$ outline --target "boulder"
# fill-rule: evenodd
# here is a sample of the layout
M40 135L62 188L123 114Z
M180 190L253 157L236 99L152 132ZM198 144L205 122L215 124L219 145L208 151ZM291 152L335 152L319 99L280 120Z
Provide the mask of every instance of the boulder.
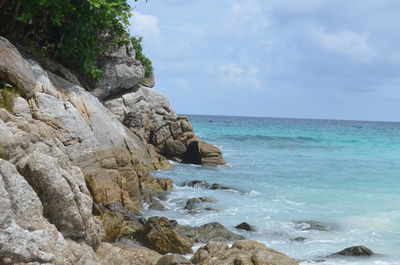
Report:
M218 166L225 165L226 163L222 156L222 154L218 147L208 143L200 141L192 141L187 147L187 151L184 155L183 162L188 163L203 165L214 166Z
M96 252L98 258L102 264L113 265L155 265L162 256L158 253L149 249L138 246L127 244L116 244L102 243Z
M298 242L303 242L309 239L305 237L297 237L293 239L293 241Z
M344 249L343 250L336 253L329 255L332 256L370 256L374 255L374 252L365 246L359 245L360 246L355 246Z
M120 213L107 211L101 215L96 217L101 221L104 231L104 233L102 238L102 242L108 242L112 243L117 241L123 238L126 239L134 239L137 233L143 228L143 224L140 220L135 218L127 219Z
M172 220L162 217L150 217L144 226L144 227L138 234L136 238L139 242L141 242L144 246L154 250L162 254L172 253L181 254L185 254L192 253L192 248L193 244L187 237L180 233L176 230L177 226L176 221Z
M156 265L190 265L192 264L190 260L187 259L183 256L175 254L164 255L160 260L159 259Z
M140 82L144 80L145 71L141 63L134 58L135 54L132 51L131 45L123 45L114 51L109 53L100 60L100 68L102 71L102 80L96 83L96 89L93 94L101 99L107 98L124 93L131 89L135 89L136 85Z
M180 141L179 140L175 140L169 139L171 140L167 140L163 148L162 153L166 155L168 157L181 157L186 151L187 150L185 145Z
M252 226L245 222L243 222L238 225L234 227L237 229L247 231L255 231L256 229Z
M243 240L241 241L237 241L229 248L226 244L218 242L211 242L199 249L194 255L191 260L193 264L202 265L206 265L210 264L217 265L223 265L230 264L234 265L238 264L245 265L263 264L274 265L298 265L298 262L284 254L272 249L268 248L264 245L258 242L250 240Z
M36 81L33 74L31 67L21 55L14 45L13 45L6 39L0 36L0 81L3 81L17 88L20 93L27 99L31 98L35 90L36 85Z

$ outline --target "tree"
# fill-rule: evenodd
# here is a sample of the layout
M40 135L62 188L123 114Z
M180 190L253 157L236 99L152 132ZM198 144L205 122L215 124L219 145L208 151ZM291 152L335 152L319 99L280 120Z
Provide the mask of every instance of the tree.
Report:
M110 46L120 45L129 40L128 27L131 14L131 8L126 0L0 0L0 34L27 47L37 55L45 55L78 72L82 77L93 80L101 79L101 72L96 66L96 61Z

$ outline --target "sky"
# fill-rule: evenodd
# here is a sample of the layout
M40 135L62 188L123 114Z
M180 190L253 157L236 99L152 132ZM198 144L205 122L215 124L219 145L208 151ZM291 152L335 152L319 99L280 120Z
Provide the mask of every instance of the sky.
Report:
M400 121L400 29L399 25L400 5L399 0L208 0L142 0L132 4L133 14L130 31L132 35L143 36L143 48L145 55L152 60L156 78L156 89L168 98L178 113L247 116L361 120Z

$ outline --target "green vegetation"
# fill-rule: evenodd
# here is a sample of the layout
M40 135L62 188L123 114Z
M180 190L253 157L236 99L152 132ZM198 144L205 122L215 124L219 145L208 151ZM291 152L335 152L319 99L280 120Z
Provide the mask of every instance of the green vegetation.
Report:
M0 108L4 108L5 109L9 112L11 112L13 108L14 101L14 97L19 94L15 88L6 87L1 89L0 90Z
M153 70L152 64L151 60L146 57L142 52L142 45L141 43L143 39L142 37L131 37L131 41L134 49L136 53L136 59L140 61L142 64L145 70L145 76L146 78L150 77L151 74Z
M131 8L126 0L0 0L0 34L29 48L35 56L42 55L53 59L78 73L85 80L101 80L101 72L96 65L98 59L110 46L121 45L129 41L128 27L131 14Z
M9 158L8 154L6 152L4 147L0 144L0 159L8 160Z

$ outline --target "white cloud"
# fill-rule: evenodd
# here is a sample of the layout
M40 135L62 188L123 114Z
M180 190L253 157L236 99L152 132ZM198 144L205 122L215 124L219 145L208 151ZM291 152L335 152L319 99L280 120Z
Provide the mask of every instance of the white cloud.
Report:
M229 83L230 85L234 85L239 87L248 86L251 88L257 89L261 87L261 83L258 77L258 67L252 67L248 69L244 69L238 66L234 63L229 63L218 67L218 72L223 81Z
M374 50L370 46L368 36L368 34L355 32L347 30L336 33L326 33L323 29L319 29L314 32L313 37L315 42L324 49L328 51L333 53L351 56L358 57L362 59L367 60L373 59L377 55Z
M157 17L152 15L148 15L142 14L139 12L133 12L133 32L147 39L155 39L159 37L160 36L159 21Z

